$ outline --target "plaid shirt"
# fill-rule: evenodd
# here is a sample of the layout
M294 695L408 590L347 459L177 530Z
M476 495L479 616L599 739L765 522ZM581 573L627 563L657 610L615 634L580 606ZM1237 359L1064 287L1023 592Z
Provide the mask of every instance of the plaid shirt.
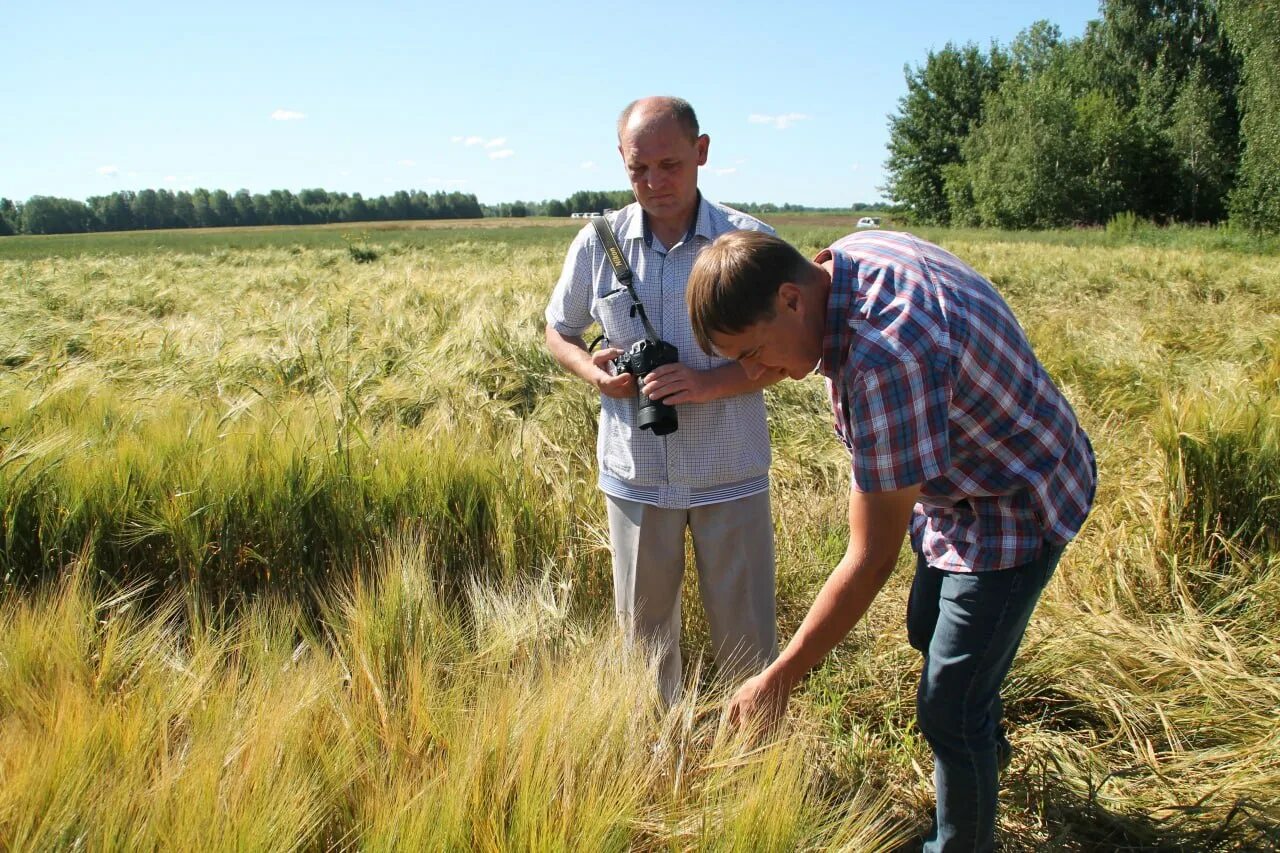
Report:
M1064 544L1080 530L1092 503L1097 483L1093 449L1070 406L1039 363L1010 309L988 281L947 251L907 234L872 230L844 237L818 255L815 262L835 261L820 371L827 378L839 436L852 453L853 488L866 493L922 485L911 523L912 545L934 568L970 572L1009 568L1034 560L1045 541Z
M613 497L669 508L688 508L750 496L767 490L770 459L769 437L763 396L759 391L701 403L678 404L679 429L663 438L637 428L637 402L634 396L621 400L602 395L597 447L600 489ZM671 248L664 247L648 232L640 206L634 203L608 217L634 275L633 284L658 335L678 348L681 363L706 371L731 361L704 354L694 339L685 301L686 283L697 255L719 235L738 229L773 231L770 227L748 215L701 198L691 233ZM631 315L632 299L619 284L592 225L585 226L574 240L545 313L546 321L564 335L582 335L594 322L599 324L610 345L626 351L645 335L640 319Z

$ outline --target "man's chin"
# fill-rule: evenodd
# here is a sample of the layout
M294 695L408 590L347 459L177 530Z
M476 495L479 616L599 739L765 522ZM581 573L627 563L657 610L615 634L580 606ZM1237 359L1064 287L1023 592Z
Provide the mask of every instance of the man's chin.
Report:
M814 364L806 367L792 367L787 369L787 375L792 379L801 380L813 373L818 369L819 363Z

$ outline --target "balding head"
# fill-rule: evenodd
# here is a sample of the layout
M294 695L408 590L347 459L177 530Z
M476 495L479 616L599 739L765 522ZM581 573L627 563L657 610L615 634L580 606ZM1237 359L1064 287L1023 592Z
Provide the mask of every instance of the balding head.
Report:
M709 138L699 132L696 118L690 105L679 98L652 97L635 101L626 108L619 118L618 149L637 201L643 209L646 222L663 245L672 246L686 234L697 212L699 196L697 184L699 168L707 162Z
M692 106L684 99L666 96L655 96L642 98L632 102L621 112L617 124L618 140L622 142L626 133L633 133L666 121L674 120L686 131L690 140L696 140L700 133L698 121Z

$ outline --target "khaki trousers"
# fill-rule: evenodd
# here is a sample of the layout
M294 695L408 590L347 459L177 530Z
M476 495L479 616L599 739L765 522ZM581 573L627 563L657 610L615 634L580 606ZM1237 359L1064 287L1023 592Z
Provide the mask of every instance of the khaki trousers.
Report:
M629 642L647 642L660 657L659 688L668 705L678 697L682 683L680 641L681 623L680 594L685 562L685 528L689 528L693 540L700 596L708 618L716 664L721 677L740 680L758 672L777 656L774 544L768 491L750 497L689 509L668 509L606 496L612 549L616 613Z

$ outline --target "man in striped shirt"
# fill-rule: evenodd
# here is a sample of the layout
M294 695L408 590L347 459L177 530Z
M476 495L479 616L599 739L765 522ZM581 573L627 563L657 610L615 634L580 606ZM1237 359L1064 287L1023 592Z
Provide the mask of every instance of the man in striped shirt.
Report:
M918 558L906 616L910 641L924 656L917 698L918 723L934 752L937 808L926 850L988 850L993 848L999 770L1011 751L1003 733L1000 688L1022 639L1028 620L1066 545L1081 528L1094 498L1097 471L1091 445L1069 404L1042 368L1008 306L988 281L949 252L907 234L873 230L844 237L809 262L788 244L770 235L740 233L719 238L696 262L686 295L694 331L702 348L737 359L751 375L777 369L798 380L817 368L828 380L837 433L852 455L848 550L831 574L792 640L775 661L741 687L729 706L733 722L782 714L794 685L857 624L892 572L906 531Z
M676 407L678 430L662 436L638 427L636 378L612 370L612 360L646 335L628 292L620 286L594 227L584 227L574 240L546 311L546 346L563 367L602 393L597 449L600 488L606 495L617 614L629 637L650 643L660 654L658 682L664 700L673 701L681 685L681 582L684 574L686 528L692 535L701 597L706 610L715 657L723 673L733 678L758 671L776 655L774 549L768 489L769 439L761 388L782 377L765 370L750 376L734 361L705 354L695 345L684 300L685 285L695 258L718 235L738 229L772 230L755 218L704 199L697 189L698 168L706 162L709 142L688 102L673 98L644 98L626 107L618 122L619 150L637 201L607 218L633 274L633 285L659 337L678 348L679 362L658 367L644 376L644 395ZM597 323L607 343L591 353L582 334Z

